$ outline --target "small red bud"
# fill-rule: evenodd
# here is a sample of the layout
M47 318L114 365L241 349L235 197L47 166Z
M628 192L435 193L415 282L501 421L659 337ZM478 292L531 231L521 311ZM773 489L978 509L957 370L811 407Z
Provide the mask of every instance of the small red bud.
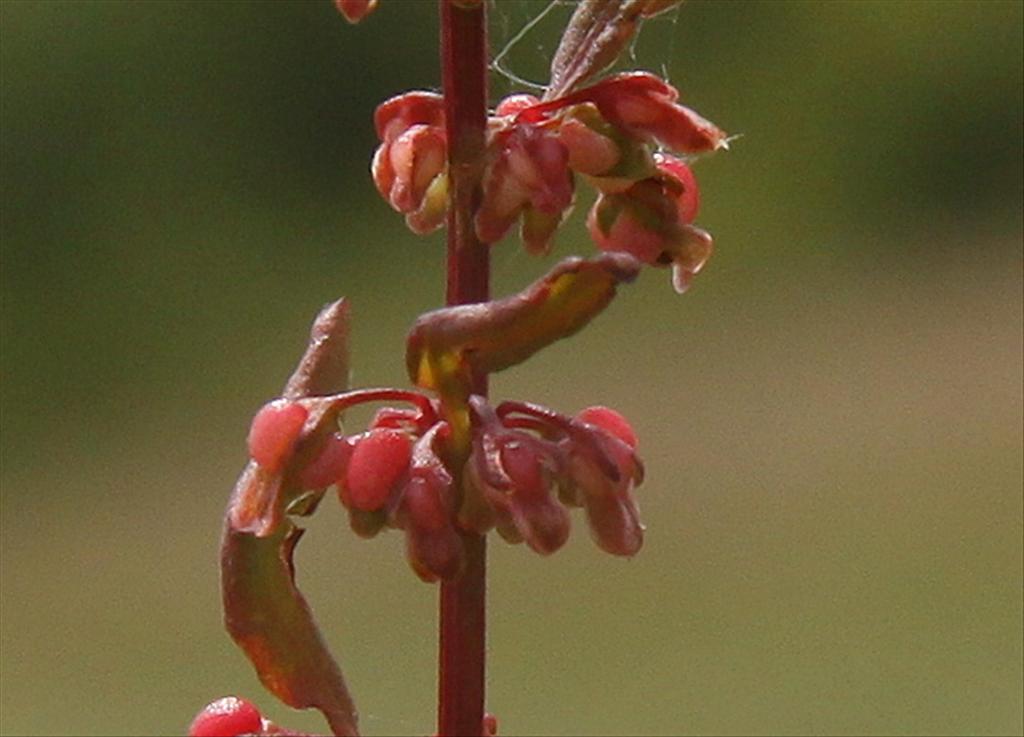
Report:
M576 417L580 421L595 425L621 440L631 448L635 450L637 446L637 438L633 429L624 416L612 409L602 406L592 406L581 411Z
M250 455L263 469L270 473L277 473L284 467L290 458L308 415L307 409L301 405L281 398L263 406L253 419L247 441Z
M355 24L358 23L374 10L377 4L378 0L335 0L336 7L349 23Z
M533 95L523 93L511 95L505 98L499 103L494 113L500 117L514 116L518 114L522 111L540 103L540 99Z
M430 582L439 579L451 580L456 577L464 564L464 552L462 543L449 519L450 514L437 488L428 478L416 476L412 478L404 490L403 503L405 520L407 557L412 568L423 581Z
M700 199L699 188L695 177L690 167L682 161L674 157L660 153L655 153L654 158L657 168L661 173L674 179L681 189L677 199L680 222L688 224L694 221L699 209Z
M406 472L411 456L412 445L408 435L400 430L383 428L372 430L364 435L356 444L346 471L345 484L348 502L355 509L368 512L380 509L385 506L394 486Z
M188 733L189 737L236 737L240 735L255 734L262 732L262 717L257 708L247 700L231 696L214 701L202 709L190 725Z
M323 489L335 483L342 479L353 450L350 440L340 433L336 433L328 438L318 456L301 471L298 478L299 485L304 489Z

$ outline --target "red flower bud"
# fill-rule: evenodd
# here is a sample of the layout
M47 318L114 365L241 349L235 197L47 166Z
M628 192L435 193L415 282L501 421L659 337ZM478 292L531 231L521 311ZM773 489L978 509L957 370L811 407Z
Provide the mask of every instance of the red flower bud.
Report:
M229 696L214 701L202 709L190 725L188 732L189 737L236 737L240 735L257 734L262 731L262 717L257 708L245 699Z
M274 474L282 470L291 457L308 415L307 409L301 405L284 399L278 399L263 406L253 419L247 441L249 453L253 460L269 473Z

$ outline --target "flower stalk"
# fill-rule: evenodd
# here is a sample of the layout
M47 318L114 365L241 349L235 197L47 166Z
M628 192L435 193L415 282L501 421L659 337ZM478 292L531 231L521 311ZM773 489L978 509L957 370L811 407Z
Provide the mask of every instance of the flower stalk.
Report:
M488 96L487 87L488 63L486 4L480 1L440 0L442 82L444 95L450 195L447 234L446 304L452 306L489 300L489 248L476 237L473 221L480 199L480 182L483 175ZM465 568L458 578L440 583L439 619L438 735L481 735L484 715L486 638L486 536L470 532L462 533L465 552ZM464 459L469 453L468 415L465 410L469 396L446 400L445 412L454 431L453 448ZM486 374L472 376L472 392L484 396L488 390ZM468 418L460 422L456 415Z

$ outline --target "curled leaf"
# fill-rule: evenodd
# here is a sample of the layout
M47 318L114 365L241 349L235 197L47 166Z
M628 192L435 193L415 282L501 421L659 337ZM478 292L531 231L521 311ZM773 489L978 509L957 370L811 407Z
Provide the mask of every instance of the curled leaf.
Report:
M407 340L406 364L410 378L417 386L447 394L467 393L473 374L499 371L520 363L551 343L576 333L604 309L614 296L618 283L633 281L639 270L640 262L625 253L607 253L592 259L568 258L522 292L487 303L454 306L424 314L414 323Z

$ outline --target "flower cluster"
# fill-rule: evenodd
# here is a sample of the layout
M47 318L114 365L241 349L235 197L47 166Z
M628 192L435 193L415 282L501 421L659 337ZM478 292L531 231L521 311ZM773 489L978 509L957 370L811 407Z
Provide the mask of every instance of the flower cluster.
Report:
M673 284L682 292L710 256L712 237L693 225L699 199L697 182L686 162L664 151L685 155L708 153L727 146L726 134L692 110L678 103L678 90L647 71L620 74L558 98L545 101L522 93L501 100L488 122L486 164L482 182L483 196L474 221L477 238L488 244L503 239L518 221L523 244L532 254L549 251L555 232L573 207L576 174L590 183L600 193L587 219L591 236L602 250L627 251L649 265L673 267ZM391 98L379 107L374 120L381 143L373 159L372 174L378 189L393 208L405 214L410 228L420 234L442 226L448 203L443 97L433 93L414 91Z
M493 409L481 396L470 397L472 448L461 487L455 482L451 427L441 416L439 402L413 392L364 390L360 393L294 400L277 400L264 406L253 419L248 441L251 458L268 474L287 473L301 489L318 490L335 484L356 533L371 538L387 526L405 531L407 556L414 571L425 581L455 578L464 566L464 552L460 532L485 533L494 528L510 543L524 542L539 554L551 554L566 542L571 527L567 507L583 507L594 539L605 552L629 557L640 550L643 532L632 491L642 479L642 466L635 453L636 437L625 418L605 407L591 407L572 417L528 403L506 402ZM296 455L308 417L325 406L375 400L385 395L413 402L414 408L380 408L366 431L357 435L329 434L311 456Z

